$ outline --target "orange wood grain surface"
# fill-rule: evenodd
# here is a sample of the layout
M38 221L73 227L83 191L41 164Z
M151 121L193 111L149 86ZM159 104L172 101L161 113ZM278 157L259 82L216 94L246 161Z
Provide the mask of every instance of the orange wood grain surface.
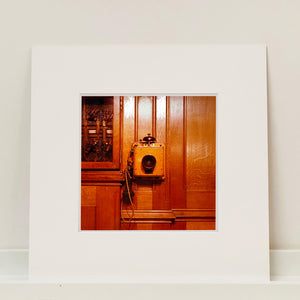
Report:
M146 96L136 97L136 101L138 101L138 106L137 104L138 110L138 118L136 121L138 122L137 131L137 138L138 136L137 142L149 133L153 136L152 124L153 126L153 109L154 97Z
M96 206L96 186L82 186L81 189L81 200L82 198L81 205L84 206Z
M211 222L186 222L186 230L215 230L215 222L213 221L209 221Z
M117 98L122 108L119 115L118 125L114 125L114 131L118 127L121 155L119 170L83 170L82 175L83 190L82 195L82 228L91 229L93 225L95 229L150 230L215 230L215 204L216 116L216 96L125 96ZM135 180L132 187L135 193L134 202L136 213L135 217L129 223L125 213L126 209L130 215L131 206L123 203L124 221L120 219L120 209L121 197L124 186L124 178L122 171L126 168L128 156L133 143L144 137L148 132L156 137L157 141L166 144L166 178L162 180Z
M167 175L169 179L169 196L172 208L186 208L186 203L184 185L184 177L185 179L184 170L184 166L185 162L184 157L184 132L183 128L184 124L184 97L178 96L168 97L168 107L167 126L168 142L167 159L168 171Z
M127 162L129 154L131 149L131 146L135 141L135 98L134 96L124 96L126 97L122 97L123 105L122 132L122 169L124 170L127 166Z
M185 134L186 138L186 175L186 196L187 208L215 208L215 150L216 128L216 117L215 119L216 106L215 97L211 96L207 96L205 97L186 97L186 130Z
M96 230L105 230L120 229L120 186L97 186L96 189Z
M95 230L96 228L96 207L94 206L81 206L81 230Z
M165 143L166 159L168 155L167 134L167 96L156 96L155 99L155 124L156 134L155 136L158 142ZM169 178L167 175L164 180L155 181L153 184L153 194L152 205L153 209L162 209L162 210L171 208L170 197L168 196ZM166 168L169 167L166 163ZM168 172L167 168L166 173Z

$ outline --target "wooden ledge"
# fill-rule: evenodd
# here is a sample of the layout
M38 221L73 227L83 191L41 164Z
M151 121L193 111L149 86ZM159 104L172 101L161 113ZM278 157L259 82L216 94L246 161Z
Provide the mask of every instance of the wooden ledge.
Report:
M81 181L82 183L89 182L122 182L125 180L123 174L119 171L82 171L81 177Z
M131 222L140 223L153 223L157 222L162 223L171 223L175 221L206 221L211 220L211 221L215 220L215 209L184 209L162 210L135 210L132 218L132 212L131 209L126 210L122 209L122 216L125 222L129 221L131 218Z
M215 209L172 209L173 212L176 217L176 219L185 218L215 218Z

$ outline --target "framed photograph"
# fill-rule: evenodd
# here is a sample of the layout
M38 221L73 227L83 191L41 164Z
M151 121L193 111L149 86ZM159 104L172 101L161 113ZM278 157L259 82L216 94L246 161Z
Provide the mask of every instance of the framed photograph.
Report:
M149 46L126 45L120 46L47 46L35 47L32 52L31 154L30 239L30 278L63 280L82 279L103 282L196 282L204 280L241 281L245 280L265 281L269 279L268 200L267 99L266 76L266 49L264 45L190 46Z
M137 96L129 95L121 96L81 95L82 126L81 136L81 230L216 230L215 209L216 205L215 190L216 174L215 170L216 160L216 95L204 96L183 96L149 95Z

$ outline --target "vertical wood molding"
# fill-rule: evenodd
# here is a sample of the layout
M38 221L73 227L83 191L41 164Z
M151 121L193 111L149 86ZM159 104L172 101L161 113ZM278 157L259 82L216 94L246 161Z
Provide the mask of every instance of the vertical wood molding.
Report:
M186 168L187 162L187 98L185 95L183 98L183 188L185 195L185 199L186 197L186 184L187 166Z
M121 102L120 96L114 96L113 99L114 99L113 110L113 128L118 128L117 134L115 133L114 132L113 143L113 161L115 165L115 169L119 169L121 167L120 162L120 152L121 142L120 144L121 137L120 133L121 129L120 122L121 114L120 110Z
M124 98L122 95L120 98L120 155L120 169L122 170L124 164L123 161L123 141L124 123Z
M166 163L166 175L167 179L166 186L167 184L166 191L166 196L169 200L171 203L170 198L170 172L169 168L170 160L169 139L169 135L168 134L170 126L170 98L168 95L166 98L166 139L165 147L166 145L166 151L165 155Z
M157 136L156 128L157 116L157 96L156 96L152 98L152 136L156 138Z
M153 107L154 97L152 96L139 96L138 99L138 116L137 114L138 120L138 128L137 132L138 136L137 137L138 141L144 137L145 137L149 132L151 136L153 133L153 114L154 116Z
M134 138L135 142L139 141L138 140L138 111L139 97L137 96L134 97L135 101L135 116L134 125L135 123Z
M131 149L131 145L135 142L135 97L131 96L126 96L124 97L123 98L123 107L122 118L123 122L122 127L123 127L122 142L122 153L123 161L122 165L124 170L127 166L127 160Z
M165 145L167 148L167 129L166 131L167 125L167 96L157 96L155 100L156 104L155 110L156 110L155 116L156 118L156 136L157 142L166 144ZM168 187L169 182L168 175L163 181L154 182L153 189L153 209L171 209L169 194L169 185ZM167 152L165 154L165 159L167 161ZM166 161L165 162L166 168L167 166ZM166 149L165 147L165 151L168 151ZM167 169L166 172L167 175Z

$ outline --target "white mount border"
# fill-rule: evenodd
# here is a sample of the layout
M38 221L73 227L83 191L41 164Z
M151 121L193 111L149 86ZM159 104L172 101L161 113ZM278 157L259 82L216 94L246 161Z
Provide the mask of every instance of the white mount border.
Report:
M269 281L268 199L267 103L266 74L266 49L265 45L221 46L128 46L56 47L37 47L33 49L32 69L31 152L30 243L29 275L31 279L73 279L88 278L102 282L198 282L202 280L233 281ZM118 231L78 232L78 225L80 178L80 112L79 97L81 93L109 94L197 94L217 93L217 162L218 232L193 231L131 232Z

